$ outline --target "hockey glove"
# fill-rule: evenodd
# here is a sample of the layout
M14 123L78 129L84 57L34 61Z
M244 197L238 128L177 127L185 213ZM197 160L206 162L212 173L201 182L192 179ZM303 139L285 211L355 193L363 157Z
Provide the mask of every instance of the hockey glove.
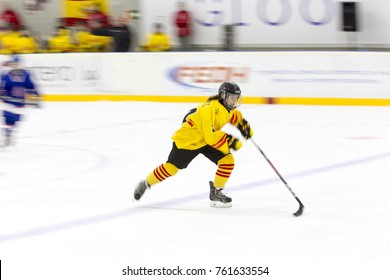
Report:
M37 108L41 108L41 98L40 96L28 94L26 97L25 104L26 105L30 107Z
M235 150L235 151L239 150L242 146L242 142L238 139L237 139L231 135L227 134L227 138L226 138L229 148Z
M249 124L244 118L237 126L238 129L242 135L245 139L248 139L252 137L254 133Z

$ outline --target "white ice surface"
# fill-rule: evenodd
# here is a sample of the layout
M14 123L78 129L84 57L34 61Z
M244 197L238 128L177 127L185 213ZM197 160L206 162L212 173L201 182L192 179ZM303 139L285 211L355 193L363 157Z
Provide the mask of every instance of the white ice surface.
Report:
M213 179L216 167L200 155L187 169L147 191L140 202L132 202L134 186L151 171L166 160L171 148L171 135L178 128L185 113L198 104L142 103L123 102L119 103L98 102L93 103L46 103L42 109L29 111L19 128L15 146L0 150L0 245L1 273L5 280L120 279L374 279L390 279L389 261L390 255L390 107L352 107L245 105L240 108L255 130L255 139L306 207L304 214L297 218L292 215L298 208L298 203L252 143L246 142L241 150L235 153L236 167L225 189L233 199L233 207L228 209L209 208L208 181ZM152 269L173 268L179 266L184 270L191 268L206 269L207 276L122 276L122 269L144 267ZM218 267L269 267L269 275L255 276L232 276L216 275Z

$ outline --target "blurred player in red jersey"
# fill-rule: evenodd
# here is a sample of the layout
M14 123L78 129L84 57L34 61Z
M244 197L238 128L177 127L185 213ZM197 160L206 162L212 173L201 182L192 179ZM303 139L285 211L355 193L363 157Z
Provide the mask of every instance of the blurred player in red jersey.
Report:
M174 22L176 29L176 34L180 44L180 48L182 51L191 50L190 43L192 32L192 19L191 14L186 8L185 2L184 2L179 1L177 5L178 5L178 10L175 14L174 18Z

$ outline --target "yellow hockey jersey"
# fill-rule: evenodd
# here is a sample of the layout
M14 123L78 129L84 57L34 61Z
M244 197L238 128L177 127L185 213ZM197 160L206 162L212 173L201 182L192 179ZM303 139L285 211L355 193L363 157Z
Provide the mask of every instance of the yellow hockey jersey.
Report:
M229 154L230 150L226 140L227 134L221 130L228 122L235 126L243 120L242 113L238 110L233 110L229 111L217 100L212 100L190 111L186 117L180 129L177 130L172 137L176 145L180 149L184 149L193 150L198 149L206 145L209 145L219 150L225 154Z
M143 47L148 51L154 52L167 51L171 49L171 45L169 36L167 34L163 33L152 33L154 34L150 34L146 43Z

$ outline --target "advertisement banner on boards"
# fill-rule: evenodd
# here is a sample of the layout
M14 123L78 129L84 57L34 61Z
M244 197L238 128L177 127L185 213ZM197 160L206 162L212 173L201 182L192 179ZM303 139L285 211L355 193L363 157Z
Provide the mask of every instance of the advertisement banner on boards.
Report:
M200 53L182 56L170 55L164 57L162 73L166 78L165 88L172 94L203 95L208 92L216 93L219 85L224 81L232 81L238 83L246 96L275 97L318 97L357 98L390 98L388 90L390 86L390 71L387 66L390 62L390 55L383 53L322 52L235 52L233 53Z
M170 52L166 53L112 53L38 54L22 56L23 66L32 71L32 76L45 94L91 95L95 94L141 96L209 96L217 93L219 86L224 80L239 83L245 97L300 97L323 98L374 98L390 99L390 71L387 67L390 63L390 54L383 52L200 52L182 53Z
M96 54L40 54L38 55L28 55L22 56L22 63L24 67L31 71L32 77L36 82L44 93L59 94L82 94L97 93L101 92L102 76L102 68L100 55Z

